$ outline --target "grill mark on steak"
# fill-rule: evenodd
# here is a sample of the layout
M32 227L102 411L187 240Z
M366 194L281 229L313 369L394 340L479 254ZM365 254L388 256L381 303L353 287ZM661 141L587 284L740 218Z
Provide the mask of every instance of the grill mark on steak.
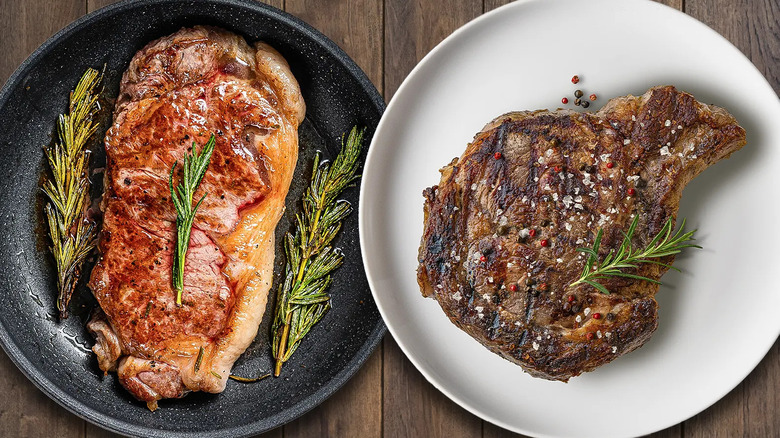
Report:
M113 124L105 138L107 161L103 202L104 220L99 245L100 257L90 279L91 288L102 309L88 325L98 339L94 349L103 371L117 370L120 383L153 410L161 398L181 397L190 391L222 392L233 363L253 340L264 311L273 270L275 226L280 217L297 158L297 130L306 110L297 84L282 56L267 44L257 43L253 49L240 37L220 29L197 26L153 41L135 55L122 79ZM213 133L216 141L209 168L192 198L206 196L195 217L185 264L182 306L177 306L171 284L171 268L176 237L175 212L170 199L169 172L177 161L175 180L180 181L183 155L203 146ZM204 352L198 372L193 367L202 347Z
M721 108L700 104L692 96L670 87L657 87L638 97L630 96L614 99L595 115L564 110L509 113L496 118L477 134L462 156L442 169L441 183L424 191L425 227L419 252L418 282L424 295L436 298L447 316L458 326L494 352L518 364L535 377L564 381L608 362L643 345L657 328L656 284L624 278L610 278L602 282L613 294L605 295L587 285L567 286L579 277L586 259L575 249L592 245L598 228L604 230L600 256L619 245L635 214L640 219L631 245L643 248L669 218L675 218L683 187L701 171L745 145L745 131ZM633 273L658 280L667 270L659 265L645 264ZM674 261L672 256L659 260L669 265ZM594 312L612 317L594 319ZM629 188L637 192L629 197Z

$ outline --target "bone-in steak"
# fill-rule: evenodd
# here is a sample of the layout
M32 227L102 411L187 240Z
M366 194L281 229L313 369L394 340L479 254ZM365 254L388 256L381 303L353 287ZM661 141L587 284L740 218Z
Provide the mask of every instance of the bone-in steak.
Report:
M425 190L425 223L419 255L418 281L423 295L435 297L448 317L459 327L494 352L519 365L533 376L563 381L593 369L643 345L657 328L656 283L619 277L601 281L612 293L607 295L586 284L569 287L581 274L586 258L575 249L592 246L598 230L602 228L601 259L611 249L618 247L635 216L639 217L632 245L643 249L669 219L676 216L681 193L688 182L706 168L744 146L745 133L732 116L720 108L699 103L690 95L669 87L655 87L642 96L614 98L595 115L564 110L510 113L497 118L478 133L463 155L442 169L441 184ZM658 280L667 269L655 264L644 264L632 273ZM659 260L671 265L673 256Z
M105 138L107 161L103 203L104 223L99 243L100 258L91 275L90 286L102 309L88 326L98 339L94 348L103 371L117 371L121 384L153 409L161 398L180 397L189 391L221 392L225 387L233 363L254 338L266 306L273 271L275 227L284 209L284 201L296 162L298 146L297 130L306 109L296 81L281 55L263 42L250 47L242 37L214 28L197 26L151 42L134 56L122 79L112 125ZM208 170L193 198L206 197L196 214L186 260L182 306L177 306L171 280L171 267L176 235L175 215L168 184L170 168L186 154L196 144L199 150L213 134L217 140Z

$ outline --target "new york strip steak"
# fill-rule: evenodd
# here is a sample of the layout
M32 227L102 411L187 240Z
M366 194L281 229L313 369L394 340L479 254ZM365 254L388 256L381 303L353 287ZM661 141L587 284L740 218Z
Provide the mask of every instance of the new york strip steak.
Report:
M418 281L423 295L435 298L451 321L495 353L519 365L534 377L564 381L604 364L645 344L657 327L657 303L654 297L660 286L647 281L616 277L599 281L612 293L607 295L586 284L571 285L581 275L586 259L578 247L592 247L599 228L603 230L599 261L619 245L635 216L639 220L631 246L644 249L670 218L675 219L683 189L700 172L744 146L746 133L724 109L699 103L690 95L669 86L652 88L642 96L615 98L595 114L565 110L509 113L494 119L478 134L463 155L442 169L441 183L424 191L425 224L419 254ZM630 273L657 280L667 271L662 265L646 263ZM673 255L657 260L671 266Z
M122 79L113 122L105 138L107 161L103 202L104 223L99 242L100 258L91 275L90 286L102 309L87 326L96 337L95 351L102 371L116 371L121 385L154 410L159 399L181 397L189 391L221 392L225 387L233 363L254 339L265 309L273 271L275 227L283 211L285 199L297 159L298 143L297 130L306 110L298 85L283 57L266 43L249 46L243 38L217 28L197 26L151 42L134 56ZM183 156L195 146L199 151L213 134L216 144L209 167L193 199L206 196L195 217L184 273L183 305L177 306L171 279L171 265L176 242L175 210L169 195L169 173L176 160L179 180Z

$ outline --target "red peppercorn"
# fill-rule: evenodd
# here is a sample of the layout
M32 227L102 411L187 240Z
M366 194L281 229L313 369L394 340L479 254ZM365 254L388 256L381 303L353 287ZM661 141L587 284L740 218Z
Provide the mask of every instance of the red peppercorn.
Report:
M511 284L509 288L512 292L516 292L518 290L518 286L515 284Z
M579 83L580 79L578 75L574 75L571 80L572 83L575 84Z
M591 101L593 101L597 100L597 98L596 94L591 94L589 97Z
M503 155L499 152L497 152L494 154L494 158L496 159L500 159L502 156Z
M595 337L594 336L592 332L588 332L586 335L587 340L591 340Z
M543 283L537 288L541 291L546 292L548 290L548 286L547 283Z
M547 247L549 245L549 241L547 239L543 239L540 241L540 245L543 247Z
M554 166L554 171L557 173L561 171L561 167L559 166Z
M575 299L573 295L569 295L567 299L567 301L571 303L571 301L572 303Z
M633 188L629 188L627 191L628 195L633 196L636 192L637 191Z
M536 235L536 230L534 229L530 229L529 232L529 236L531 237L535 237Z
M481 256L480 257L480 261L482 262L486 262L487 258L483 255Z
M606 164L606 167L610 169L614 167L614 163L612 162L610 162Z
M569 101L568 98L564 97L561 100L562 104L568 104Z
M593 316L594 319L599 319L601 318L601 314L599 313L594 313Z

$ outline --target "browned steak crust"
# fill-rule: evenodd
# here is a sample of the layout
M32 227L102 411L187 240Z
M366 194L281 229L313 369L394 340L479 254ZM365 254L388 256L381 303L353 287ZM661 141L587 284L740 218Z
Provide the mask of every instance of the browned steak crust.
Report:
M104 221L99 243L100 257L91 275L90 286L103 311L88 325L96 337L95 353L103 371L117 371L120 383L153 410L158 399L179 397L190 391L222 392L233 363L254 338L265 308L273 270L275 226L284 208L284 202L297 159L297 128L304 116L305 106L296 81L281 55L263 42L250 46L241 36L214 27L195 26L151 42L134 56L122 78L113 123L105 138L107 162L103 203ZM196 201L204 197L195 217L186 258L181 306L177 304L170 277L176 243L176 219L170 191L171 170L176 162L174 181L181 180L183 156L203 147L213 134L216 143L207 171L193 197Z
M725 110L697 102L691 95L668 86L653 88L640 97L629 96L613 99L595 115L564 110L511 113L498 117L483 129L460 157L442 169L441 184L425 190L425 226L419 253L418 281L424 296L433 296L453 322L492 351L517 364L533 376L562 381L591 370L643 345L657 328L656 284L619 277L601 282L613 293L606 295L587 285L569 286L581 273L586 259L575 248L592 246L598 228L604 229L601 255L618 246L636 214L640 217L632 245L643 248L670 218L675 218L683 188L696 174L745 145L745 132ZM635 273L658 280L667 269L646 263ZM673 256L660 261L671 264Z

